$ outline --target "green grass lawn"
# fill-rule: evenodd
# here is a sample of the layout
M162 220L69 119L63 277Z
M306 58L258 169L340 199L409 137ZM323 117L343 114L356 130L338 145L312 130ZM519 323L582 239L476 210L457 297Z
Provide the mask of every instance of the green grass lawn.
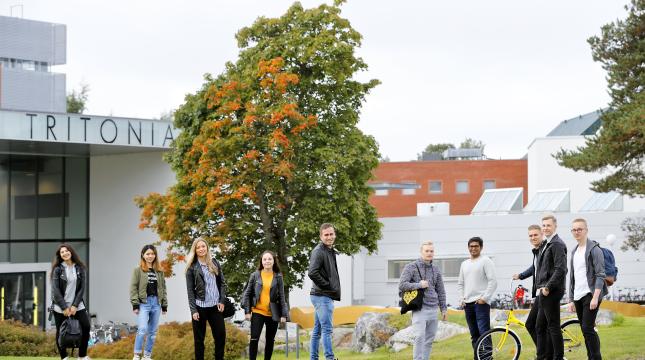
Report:
M645 328L645 318L625 317L619 317L615 324L611 326L601 326L597 329L600 335L603 358L613 360L628 360L645 359L645 342L642 338L642 333ZM466 333L434 344L431 359L460 360L468 358L467 354L471 351L470 340ZM409 348L399 353L391 353L385 348L381 348L372 354L361 354L348 351L337 351L336 356L343 360L354 360L363 359L367 360L408 359L412 357L412 349ZM521 338L522 344L521 359L533 359L535 352L535 348L527 332L523 329L515 329ZM35 360L58 359L53 357L4 357L0 356L0 360L16 359L25 360ZM272 358L277 360L290 359L295 359L295 353L291 352L287 358L284 353L276 352ZM583 360L587 358L584 351L578 354L564 354L570 360ZM308 359L308 352L301 351L299 359ZM107 359L92 359L96 360L109 360ZM460 319L455 319L458 323Z

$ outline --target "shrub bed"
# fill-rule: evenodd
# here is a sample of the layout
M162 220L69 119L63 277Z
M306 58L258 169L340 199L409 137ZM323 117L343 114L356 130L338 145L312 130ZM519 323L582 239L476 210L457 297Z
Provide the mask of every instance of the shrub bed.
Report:
M194 359L194 344L193 339L192 326L190 322L180 323L172 322L160 326L157 335L152 355L155 360ZM91 358L132 359L135 335L130 336L112 344L98 344L90 348L88 352ZM231 324L226 323L226 332L225 359L234 359L243 357L248 346L248 338L247 334ZM205 358L214 358L213 338L207 325L207 334L205 344Z
M0 321L0 353L4 356L56 356L57 352L54 335L46 333L40 328L24 324L24 323L11 320Z

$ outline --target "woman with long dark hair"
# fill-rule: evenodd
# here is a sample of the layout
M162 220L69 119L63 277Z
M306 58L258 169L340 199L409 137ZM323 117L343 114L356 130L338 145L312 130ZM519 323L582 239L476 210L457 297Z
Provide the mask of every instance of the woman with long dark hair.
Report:
M206 331L206 323L209 323L214 341L215 360L223 360L226 334L223 315L225 294L226 288L223 273L220 265L211 255L208 244L204 239L198 238L193 243L187 256L186 279L188 300L192 318L192 323L196 360L204 360L204 342Z
M160 313L166 314L167 310L167 295L164 274L160 266L156 248L152 245L146 245L141 249L139 265L134 269L130 287L130 300L133 308L133 312L137 315L137 325L138 327L134 347L134 355L133 360L151 360L151 355L156 336L159 321ZM147 339L144 352L143 345L145 339Z
M80 359L89 360L87 356L87 350L89 338L90 322L84 302L84 295L86 287L86 268L73 248L68 244L61 244L57 248L52 265L51 273L53 312L56 328L56 343L61 359L68 359L67 348L61 347L58 341L61 325L67 317L72 317L78 320L81 326L82 334L81 341L78 354Z
M272 355L275 337L279 323L285 323L289 317L289 313L284 291L284 280L275 253L267 249L261 254L257 270L251 274L242 299L242 306L245 312L246 319L251 321L251 335L249 349L250 360L255 360L257 356L259 338L263 328L266 324L264 360L270 360Z

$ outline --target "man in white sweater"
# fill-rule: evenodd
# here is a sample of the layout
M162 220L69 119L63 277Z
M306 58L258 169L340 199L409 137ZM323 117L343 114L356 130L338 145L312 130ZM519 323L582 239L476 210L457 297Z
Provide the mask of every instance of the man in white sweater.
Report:
M490 329L490 301L497 287L494 263L489 257L480 255L483 248L483 240L479 237L474 237L468 240L468 248L471 258L466 260L461 264L457 286L461 304L464 308L466 320L470 331L472 345L474 350L477 341L482 334ZM473 358L477 359L476 353Z

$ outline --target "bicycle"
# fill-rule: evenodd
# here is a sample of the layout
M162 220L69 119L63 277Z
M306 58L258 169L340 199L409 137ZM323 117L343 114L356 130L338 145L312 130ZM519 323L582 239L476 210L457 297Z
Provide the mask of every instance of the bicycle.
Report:
M512 360L518 360L520 356L522 344L520 338L516 332L509 327L512 325L517 325L525 328L525 323L517 318L514 314L513 302L507 313L507 318L505 326L498 326L489 330L480 336L475 346L477 359L482 360L503 360L507 359ZM586 352L584 339L578 318L569 318L562 323L560 327L562 332L564 344L565 353ZM513 280L511 280L511 289L513 289Z

